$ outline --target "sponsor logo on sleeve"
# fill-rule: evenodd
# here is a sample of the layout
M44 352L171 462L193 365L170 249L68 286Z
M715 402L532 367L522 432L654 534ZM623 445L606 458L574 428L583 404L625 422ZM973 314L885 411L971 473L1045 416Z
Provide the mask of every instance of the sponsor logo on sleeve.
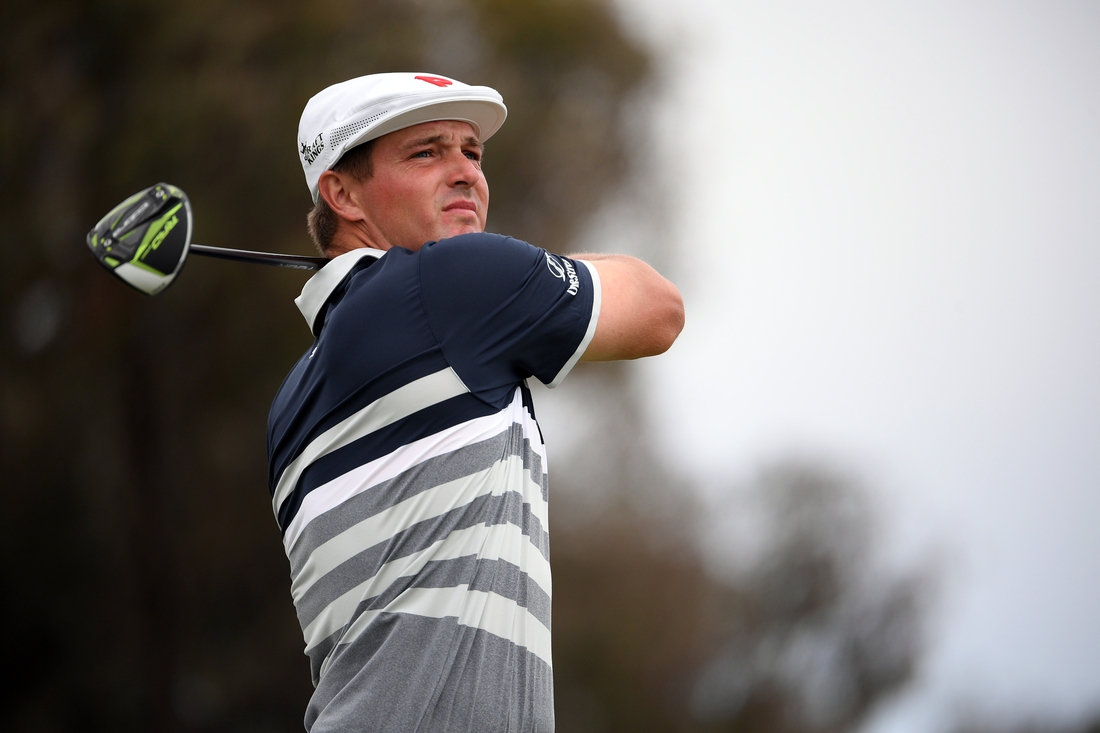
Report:
M547 265L549 270L554 277L568 284L567 293L572 296L575 296L579 290L579 278L572 263L567 259L559 259L547 251L546 256Z

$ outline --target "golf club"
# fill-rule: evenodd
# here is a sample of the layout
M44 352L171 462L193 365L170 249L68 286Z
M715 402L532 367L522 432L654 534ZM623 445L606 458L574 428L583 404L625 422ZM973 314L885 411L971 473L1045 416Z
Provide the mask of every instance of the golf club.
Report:
M189 253L215 258L307 270L319 270L328 260L322 257L287 255L215 247L191 243L193 224L189 199L180 188L164 183L160 183L131 196L115 207L87 234L86 243L98 262L129 285L148 295L155 295L169 286L178 275Z

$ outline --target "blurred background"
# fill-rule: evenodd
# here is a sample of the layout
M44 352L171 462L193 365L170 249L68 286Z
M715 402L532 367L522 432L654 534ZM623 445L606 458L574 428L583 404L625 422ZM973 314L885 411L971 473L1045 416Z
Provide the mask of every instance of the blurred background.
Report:
M2 654L10 681L0 690L0 729L15 731L298 731L311 688L283 553L266 491L265 424L270 397L311 338L293 304L305 274L194 258L168 292L148 299L108 276L84 250L83 234L118 201L161 180L187 190L196 212L195 242L309 255L304 219L310 203L295 152L297 120L307 98L325 86L366 72L433 71L501 90L511 114L485 158L493 198L488 227L551 249L626 251L649 260L683 288L689 325L667 356L638 363L579 366L559 389L535 395L550 451L555 594L554 643L558 731L1076 733L1100 728L1100 166L1100 7L1093 2L756 3L710 0L324 0L308 3L9 0L0 12L0 324L0 471L3 476Z

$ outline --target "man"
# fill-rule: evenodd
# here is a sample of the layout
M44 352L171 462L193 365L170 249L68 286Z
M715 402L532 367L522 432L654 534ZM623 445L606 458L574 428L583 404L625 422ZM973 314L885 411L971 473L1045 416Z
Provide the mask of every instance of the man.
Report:
M271 409L268 437L273 504L291 566L292 592L316 686L304 720L309 731L553 731L546 456L526 380L533 376L553 388L579 360L628 359L660 353L670 347L683 325L683 304L677 289L639 259L612 255L557 256L515 239L484 233L490 191L481 169L483 144L503 123L507 110L496 91L429 74L398 73L360 77L326 89L307 102L297 143L315 206L308 219L311 235L330 262L309 281L296 301L316 339L282 385Z

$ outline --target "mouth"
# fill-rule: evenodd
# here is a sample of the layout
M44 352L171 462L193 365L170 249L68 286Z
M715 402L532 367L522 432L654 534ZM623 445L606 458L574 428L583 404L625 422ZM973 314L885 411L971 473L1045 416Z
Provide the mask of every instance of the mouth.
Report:
M443 208L443 212L468 211L477 213L477 206L475 202L467 200L459 200L449 204Z

